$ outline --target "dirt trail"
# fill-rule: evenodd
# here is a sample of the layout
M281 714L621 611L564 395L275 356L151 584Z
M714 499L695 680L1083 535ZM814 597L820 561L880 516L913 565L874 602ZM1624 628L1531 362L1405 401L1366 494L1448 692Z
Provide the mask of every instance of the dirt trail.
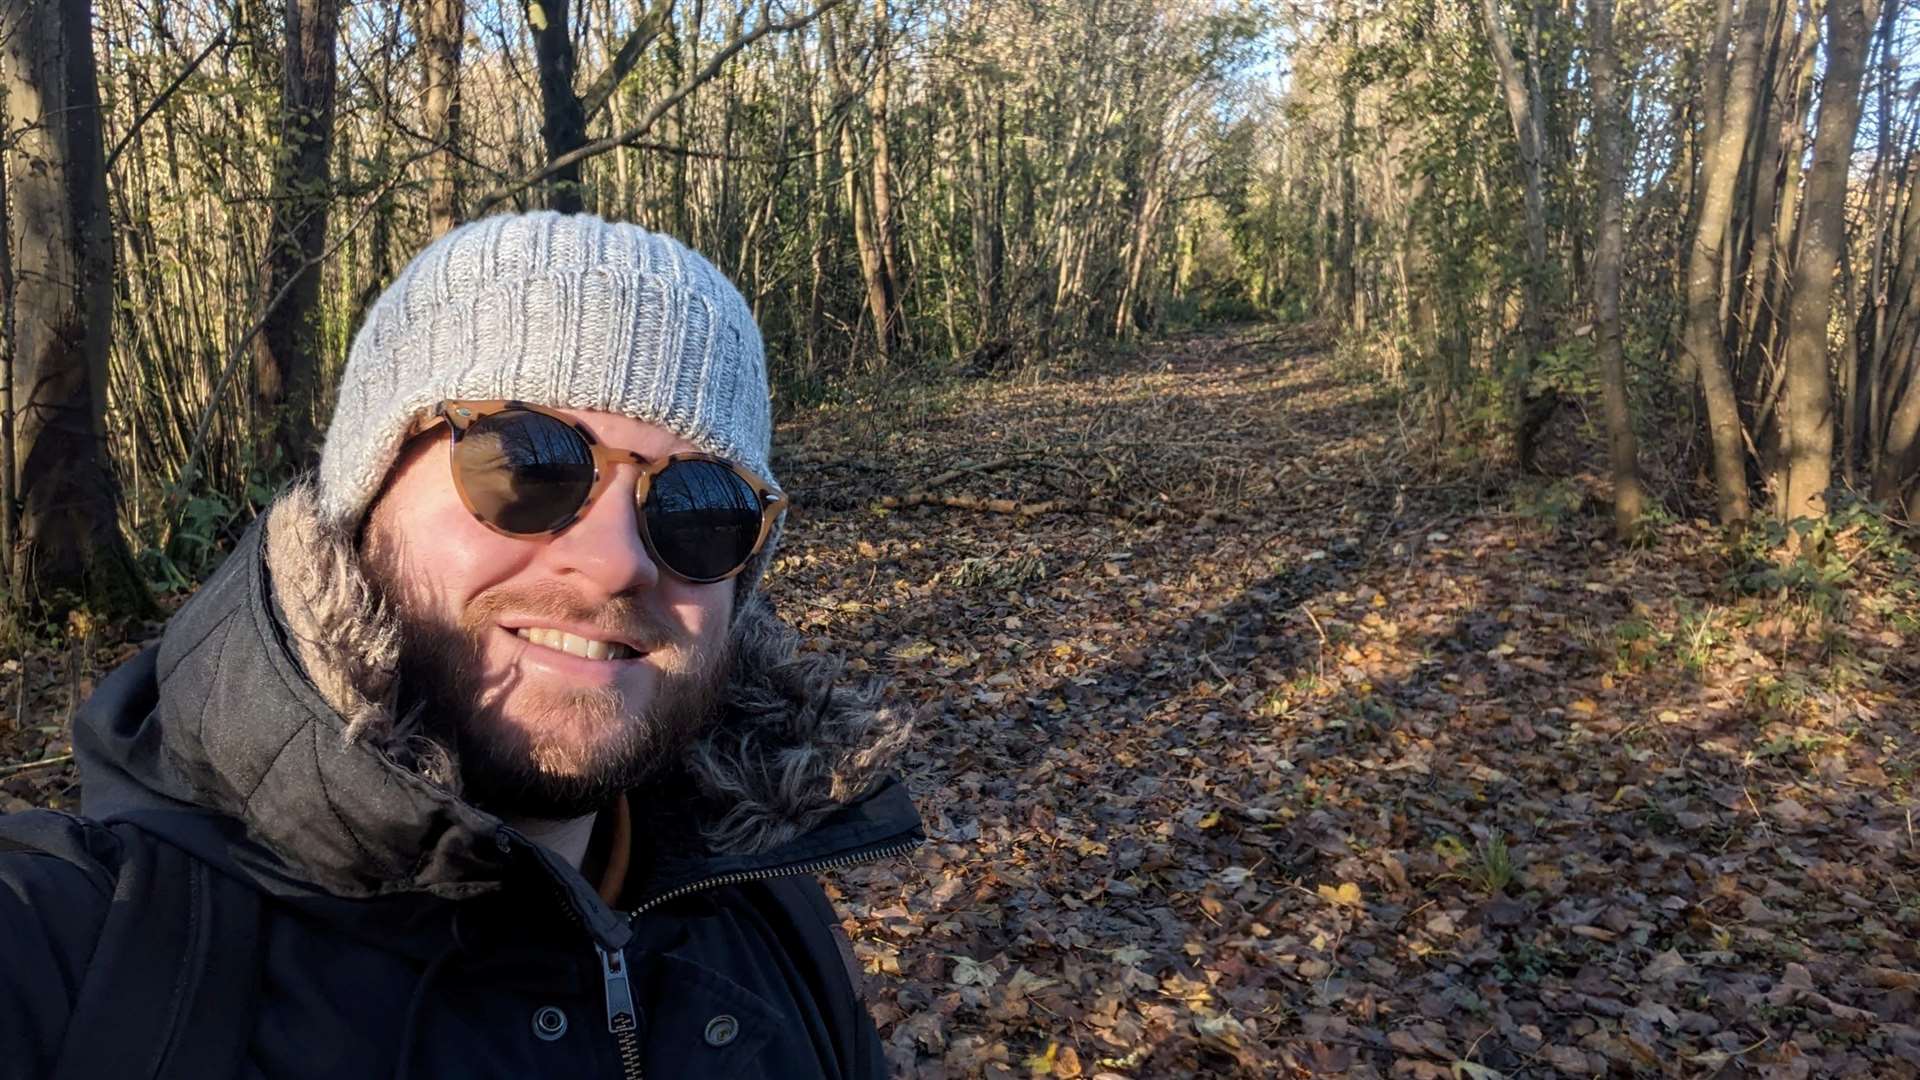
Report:
M1913 1075L1920 1060L1913 775L1920 758L1914 699L1912 568L1860 530L1841 545L1860 577L1850 591L1763 590L1704 524L1669 521L1646 549L1624 551L1603 542L1606 521L1575 481L1521 488L1404 445L1393 404L1380 390L1344 379L1305 335L1260 328L1165 343L1090 373L815 409L784 428L781 474L799 501L774 584L784 614L862 671L885 677L920 729L907 769L934 838L912 867L853 871L839 885L890 1053L910 1075L1414 1075ZM979 509L996 501L1101 508L1027 516ZM957 503L886 510L880 501L919 493Z

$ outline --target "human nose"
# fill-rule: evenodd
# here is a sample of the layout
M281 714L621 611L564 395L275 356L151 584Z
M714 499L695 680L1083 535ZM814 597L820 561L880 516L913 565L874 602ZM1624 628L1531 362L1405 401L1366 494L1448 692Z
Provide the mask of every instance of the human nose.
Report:
M638 479L637 466L619 465L606 487L583 511L580 517L550 543L549 551L562 562L557 569L562 575L575 575L594 585L594 591L610 597L656 587L661 573L646 549L640 533L639 510L633 495Z

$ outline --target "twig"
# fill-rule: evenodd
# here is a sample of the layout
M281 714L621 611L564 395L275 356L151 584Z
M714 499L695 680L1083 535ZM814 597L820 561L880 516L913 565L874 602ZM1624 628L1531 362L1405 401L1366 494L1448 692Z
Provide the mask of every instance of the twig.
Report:
M1755 814L1763 831L1771 841L1773 835L1771 827L1755 802L1748 787L1743 783L1742 791L1749 807Z
M1328 637L1320 622L1304 601L1299 606L1300 610L1306 615L1316 632L1323 647L1328 646Z
M69 753L29 762L0 765L0 775L10 774L47 766L62 764L72 760L73 754Z

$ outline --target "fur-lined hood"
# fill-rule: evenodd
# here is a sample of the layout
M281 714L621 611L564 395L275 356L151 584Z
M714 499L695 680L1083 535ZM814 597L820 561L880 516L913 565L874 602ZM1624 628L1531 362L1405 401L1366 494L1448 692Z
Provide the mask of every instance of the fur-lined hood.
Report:
M791 841L847 802L867 792L906 742L911 727L897 711L880 706L874 688L837 688L838 665L826 657L797 652L797 635L775 617L757 591L738 604L732 627L736 661L721 719L690 747L683 765L699 802L694 816L710 851L753 855ZM267 515L266 558L276 605L300 664L324 700L344 720L343 739L363 745L451 790L458 790L452 768L394 707L400 634L394 616L382 608L361 566L353 538L323 524L311 484L298 483L285 492Z

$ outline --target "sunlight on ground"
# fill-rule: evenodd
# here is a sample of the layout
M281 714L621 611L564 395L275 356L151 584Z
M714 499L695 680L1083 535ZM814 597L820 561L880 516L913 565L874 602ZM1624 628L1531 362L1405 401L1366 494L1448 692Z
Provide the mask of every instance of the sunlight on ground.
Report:
M1655 1069L1702 1076L1729 1062L1796 1075L1911 1069L1919 1061L1911 779L1920 755L1910 696L1911 580L1865 572L1845 596L1736 589L1744 570L1704 525L1670 522L1647 550L1605 545L1605 511L1482 486L1474 476L1421 475L1377 390L1340 381L1319 354L1198 337L1097 373L1017 389L974 383L910 425L848 424L831 408L802 417L782 434L797 463L783 473L801 504L774 586L786 612L825 647L851 647L854 669L885 676L921 725L910 776L935 838L910 874L883 868L847 876L842 897L895 1062L915 1075L1270 1075L1281 1064L1299 1071L1451 1076L1455 1062L1527 1076ZM946 507L873 508L942 474L944 493L1021 501L1074 500L1121 509L1030 518Z

